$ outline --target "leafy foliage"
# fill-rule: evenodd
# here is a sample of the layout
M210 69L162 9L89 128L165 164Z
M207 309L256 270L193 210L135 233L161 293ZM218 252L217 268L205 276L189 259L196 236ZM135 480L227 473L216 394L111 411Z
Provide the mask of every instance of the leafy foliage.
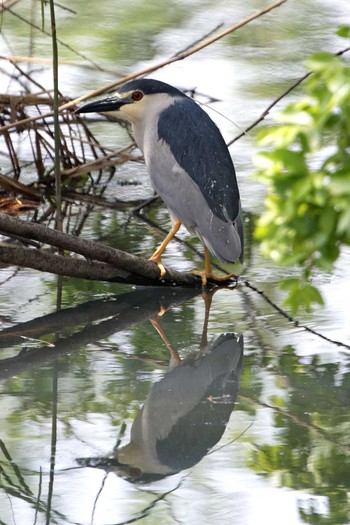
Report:
M263 130L258 136L258 146L269 149L259 153L256 159L258 169L257 175L267 186L269 191L266 200L266 209L259 221L256 230L256 236L261 241L263 251L275 261L287 265L295 265L301 268L299 276L283 281L282 285L289 293L286 301L295 313L301 306L310 309L313 303L322 303L322 298L318 290L309 282L312 270L330 271L339 256L341 245L350 245L350 66L340 58L326 53L313 55L307 62L307 66L312 73L305 84L305 96L287 107L278 115L276 125Z

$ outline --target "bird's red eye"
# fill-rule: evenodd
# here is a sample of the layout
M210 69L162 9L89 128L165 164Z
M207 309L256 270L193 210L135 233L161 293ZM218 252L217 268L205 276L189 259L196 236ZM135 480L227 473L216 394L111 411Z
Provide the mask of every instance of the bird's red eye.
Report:
M144 95L142 91L135 91L132 95L132 99L135 101L140 101L143 97Z

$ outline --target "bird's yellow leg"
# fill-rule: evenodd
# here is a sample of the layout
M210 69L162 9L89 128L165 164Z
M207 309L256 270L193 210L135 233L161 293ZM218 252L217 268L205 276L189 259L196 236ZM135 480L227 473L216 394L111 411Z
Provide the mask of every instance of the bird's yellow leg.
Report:
M161 261L161 257L168 244L174 237L181 226L182 222L177 219L175 219L169 232L163 241L157 249L153 254L148 260L156 263L160 270L160 276L162 277L165 275L166 271Z
M170 363L169 365L171 369L181 364L181 359L177 351L173 346L166 334L161 324L160 319L158 313L158 317L150 318L150 321L160 336L167 347L170 353Z
M204 244L204 248L205 264L204 271L192 271L192 273L201 277L202 281L202 287L206 287L208 279L212 280L219 283L226 281L233 278L237 278L236 274L232 273L224 276L217 276L213 274L211 265L210 256L208 248Z
M212 298L217 289L213 289L215 290L207 291L203 290L202 295L205 306L205 314L203 326L201 340L200 345L200 349L203 353L205 351L208 345L208 337L207 339L208 330L209 318L210 310L212 302Z
M191 272L191 273L200 277L201 277L202 283L202 287L206 287L208 277L212 277L212 271L210 257L208 248L204 245L204 249L205 263L204 271L199 271L195 270Z

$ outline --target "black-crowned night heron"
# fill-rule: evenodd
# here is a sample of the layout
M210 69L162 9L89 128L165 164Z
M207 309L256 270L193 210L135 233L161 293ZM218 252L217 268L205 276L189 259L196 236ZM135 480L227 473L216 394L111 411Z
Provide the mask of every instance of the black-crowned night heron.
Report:
M243 229L239 191L233 163L225 142L217 126L196 102L174 87L165 83L150 79L141 79L128 82L121 87L111 96L102 100L89 103L78 109L78 113L99 112L116 112L119 117L131 123L135 140L144 157L153 187L167 206L172 220L172 228L159 247L149 259L158 264L162 276L166 272L160 260L163 252L182 224L191 232L195 232L203 242L205 249L205 270L201 274L204 286L209 278L213 278L208 250L221 261L231 263L243 260Z

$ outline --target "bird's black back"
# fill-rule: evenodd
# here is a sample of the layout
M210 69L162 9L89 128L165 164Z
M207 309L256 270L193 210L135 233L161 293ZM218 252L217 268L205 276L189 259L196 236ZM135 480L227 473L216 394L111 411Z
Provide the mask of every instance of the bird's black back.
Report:
M158 137L167 143L178 164L185 170L200 189L214 215L225 222L235 220L239 213L239 192L233 163L227 147L221 134L216 125L199 105L184 94L160 114L158 125Z

